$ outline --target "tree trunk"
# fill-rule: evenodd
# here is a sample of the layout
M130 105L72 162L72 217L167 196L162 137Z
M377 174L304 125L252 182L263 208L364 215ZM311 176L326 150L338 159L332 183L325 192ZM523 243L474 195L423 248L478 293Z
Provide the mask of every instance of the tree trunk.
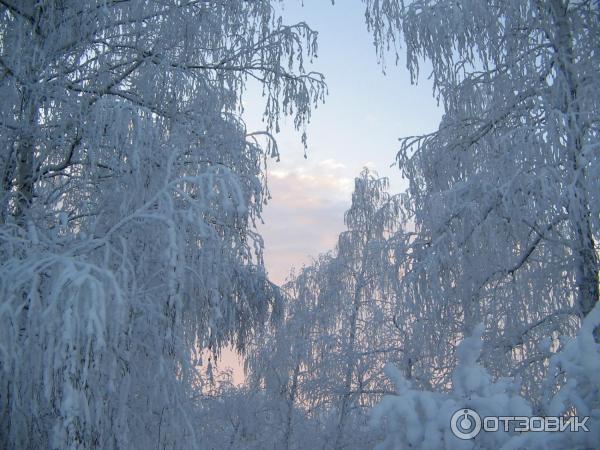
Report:
M571 162L573 192L569 200L569 213L575 233L575 244L573 250L575 263L576 297L576 304L581 318L586 317L595 305L599 297L598 274L598 256L596 252L592 228L587 183L587 170L583 155L583 147L584 137L582 129L580 108L578 79L573 69L573 41L567 14L567 5L561 0L552 0L551 7L556 32L553 44L558 57L558 70L564 81L566 89L562 111L567 117L567 149ZM597 342L600 336L597 329L595 333Z
M363 277L362 272L357 281L354 296L352 314L350 320L350 331L348 345L348 363L346 369L344 380L344 391L342 401L334 446L336 450L341 449L341 443L342 437L346 424L346 420L350 406L351 386L355 363L354 358L354 352L356 337L357 322L360 307L361 293L363 285Z
M292 379L292 383L288 400L288 413L287 417L285 434L284 438L285 442L285 449L288 450L290 449L292 430L293 410L297 392L299 370L300 368L300 364L296 364L293 374Z
M25 226L27 214L32 202L33 196L34 172L34 132L36 125L36 109L30 89L25 89L22 99L21 123L23 124L17 144L16 155L16 186L15 219L20 226Z

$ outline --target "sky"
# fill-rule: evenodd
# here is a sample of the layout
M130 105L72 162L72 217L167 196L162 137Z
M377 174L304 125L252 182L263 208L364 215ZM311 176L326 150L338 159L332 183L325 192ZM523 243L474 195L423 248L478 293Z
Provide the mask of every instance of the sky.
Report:
M407 188L397 167L391 167L399 147L398 137L426 133L436 129L442 113L432 94L432 84L423 75L416 85L412 85L403 59L397 67L391 55L384 75L378 63L372 38L364 22L364 7L359 0L338 1L332 6L328 0L305 0L303 6L299 0L284 0L282 13L285 24L291 24L303 21L318 32L318 58L305 69L319 71L325 75L329 93L325 103L314 110L308 130L308 147L306 160L300 134L295 131L291 120L282 120L280 133L276 135L281 156L280 162L271 159L268 171L268 184L272 198L263 210L263 224L258 228L264 240L265 265L271 280L282 285L293 268L299 269L321 253L334 249L339 233L344 230L343 216L350 205L354 179L365 166L390 179L390 192L396 193ZM262 115L264 107L260 87L249 85L244 101L244 118L249 131L263 130ZM239 359L231 350L225 349L218 364L218 371L232 369L234 384L242 384L244 377ZM424 67L420 72L426 75L428 71Z
M259 228L265 242L265 262L270 278L277 283L283 283L292 267L300 268L304 264L310 264L312 258L335 247L338 234L344 229L343 216L350 204L354 180L364 166L390 178L390 191L397 192L406 189L397 167L390 167L399 148L398 137L434 131L442 115L433 96L431 84L423 75L417 85L411 85L404 59L396 66L395 57L389 56L385 75L378 63L372 38L364 22L364 7L359 0L330 2L323 0L305 0L303 6L300 1L282 1L284 23L289 24L303 21L318 32L318 58L306 69L319 71L325 75L329 93L325 103L314 110L308 130L308 148L306 160L299 133L295 132L291 120L282 121L282 131L276 136L281 154L281 161L270 160L268 182L272 198L263 213L264 225ZM265 128L261 121L263 105L259 89L250 87L244 102L244 118L250 131Z

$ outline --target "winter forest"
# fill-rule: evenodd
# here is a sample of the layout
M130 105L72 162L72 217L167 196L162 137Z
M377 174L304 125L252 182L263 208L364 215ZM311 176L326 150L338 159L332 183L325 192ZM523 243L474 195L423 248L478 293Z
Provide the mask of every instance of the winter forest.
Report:
M470 449L600 449L600 1L585 0L358 0L380 71L408 73L411 84L429 80L443 117L430 133L400 136L386 148L364 149L385 154L407 188L395 193L389 179L368 168L354 174L353 194L335 247L290 272L285 284L272 282L264 262L265 243L258 229L275 191L269 189L269 171L289 154L276 136L285 125L296 129L307 158L311 159L311 118L328 97L327 73L318 72L318 31L307 22L285 23L279 0L0 0L0 449L245 449L249 450ZM472 438L460 438L450 425L454 414L467 407L482 416L586 418L587 430L484 429ZM263 127L250 129L242 114L250 84L259 86ZM234 353L243 366L243 384L234 384L230 372L215 370L224 352ZM322 7L341 12L346 5L324 1Z

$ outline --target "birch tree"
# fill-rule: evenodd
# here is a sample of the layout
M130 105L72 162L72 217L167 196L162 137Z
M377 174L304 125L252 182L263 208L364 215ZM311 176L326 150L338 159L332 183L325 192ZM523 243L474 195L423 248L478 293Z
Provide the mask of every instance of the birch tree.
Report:
M271 137L282 115L291 115L297 128L304 129L313 106L324 98L325 88L322 75L304 71L304 60L316 54L316 34L305 24L283 25L269 1L22 1L2 0L0 4L0 170L2 178L0 197L0 368L2 372L0 410L0 447L13 448L199 448L191 418L201 350L207 347L215 351L229 343L242 350L251 334L278 301L278 291L266 278L262 258L262 240L253 228L268 195L265 176L266 160L279 154ZM240 118L241 94L249 77L264 86L266 131L249 132Z
M250 378L275 396L284 399L286 403L282 416L288 418L283 425L285 432L282 448L363 448L371 446L376 441L367 426L367 412L384 394L392 392L382 372L385 361L394 361L399 367L405 368L405 350L400 339L401 332L393 322L394 307L392 286L386 274L391 258L389 239L398 230L399 215L397 198L387 192L388 180L365 170L356 179L350 208L345 215L346 230L340 235L335 251L320 256L312 265L305 267L284 287L289 297L283 324L257 342L258 349L248 359ZM317 421L317 434L308 438L293 427L305 429L307 419Z
M437 132L402 139L398 164L410 184L405 205L416 230L405 249L400 272L404 277L399 297L422 304L415 340L431 342L427 354L433 372L438 372L437 387L447 385L455 359L452 348L482 320L486 325L484 358L493 375L522 375L529 398L539 398L539 388L552 347L556 349L561 335L572 335L598 300L599 183L598 132L600 112L598 105L600 32L598 2L562 0L540 1L424 1L366 1L367 19L382 58L390 47L398 57L404 45L407 68L416 81L425 60L430 65L435 94L444 107L444 115ZM539 345L548 339L553 345Z

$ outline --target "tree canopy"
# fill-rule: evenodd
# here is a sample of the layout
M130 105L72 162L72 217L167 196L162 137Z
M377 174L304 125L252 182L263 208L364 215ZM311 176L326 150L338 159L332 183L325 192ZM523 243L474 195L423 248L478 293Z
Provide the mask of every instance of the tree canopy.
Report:
M275 136L288 116L307 150L306 128L312 112L328 93L323 74L309 70L317 52L317 32L304 22L285 25L276 2L268 0L0 0L0 448L316 449L491 448L594 448L600 440L600 316L599 295L600 183L600 5L593 0L363 0L366 22L382 65L404 62L414 83L427 67L444 114L435 132L400 138L396 162L409 187L402 193L389 192L389 180L366 168L356 177L350 205L335 248L293 272L283 287L270 282L263 258L264 241L256 229L269 196L267 173L269 161L280 157ZM465 407L485 416L589 416L588 433L483 433L468 442L453 436L449 418ZM244 95L250 82L262 89L264 130L249 130L242 119ZM227 374L213 374L213 362L226 347L235 350L245 365L246 383L236 388Z

